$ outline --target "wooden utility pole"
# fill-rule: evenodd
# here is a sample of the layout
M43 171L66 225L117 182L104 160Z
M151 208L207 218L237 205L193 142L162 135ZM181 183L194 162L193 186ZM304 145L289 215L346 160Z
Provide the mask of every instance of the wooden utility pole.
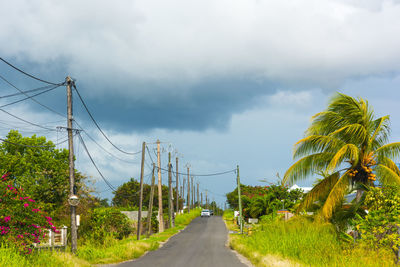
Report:
M183 184L182 192L181 196L182 195L183 202L182 206L182 210L184 210L185 203L186 201L185 192L186 180L184 176L183 175L183 180L182 184Z
M189 167L187 167L187 202L188 214L190 211L190 184L189 171Z
M206 209L208 209L208 202L207 193L207 189L205 195L206 205Z
M194 197L195 199L194 190L194 178L195 177L191 176L191 192L192 196L191 203L191 207L192 209L196 208L194 206Z
M142 144L142 152L141 167L140 182L140 186L139 205L138 217L137 232L137 240L140 240L141 228L142 211L143 197L143 180L144 170L145 152L146 144L144 141Z
M179 211L179 181L178 164L178 157L176 157L176 211L177 215Z
M239 165L237 165L237 182L238 192L239 210L239 219L240 229L240 233L243 234L243 225L242 208L241 197L240 182Z
M152 175L151 188L150 193L149 206L147 218L148 231L147 235L150 236L152 228L151 226L151 222L153 203L154 196L155 178L155 163L153 163Z
M197 206L200 207L199 194L199 182L197 182Z
M200 205L202 208L203 204L203 192L201 192L201 200Z
M161 167L160 148L160 140L157 140L157 151L158 177L158 198L159 210L158 208L159 216L159 231L160 233L164 231L163 212L162 193L162 186L161 171Z
M180 185L180 196L184 196L183 191L183 187L184 186ZM183 209L183 205L182 206L182 211ZM183 204L183 202L181 203ZM182 197L182 199L183 199L183 198Z
M173 226L173 202L172 197L173 199L172 188L172 171L171 156L171 152L169 152L168 155L168 212L169 224L169 228L172 228Z
M67 127L68 137L69 159L69 175L70 197L76 195L75 189L74 160L73 137L73 121L72 98L72 90L71 86L73 86L73 80L68 76L66 77L67 99ZM76 206L70 203L71 227L71 249L72 253L75 253L77 249L77 236L76 213Z

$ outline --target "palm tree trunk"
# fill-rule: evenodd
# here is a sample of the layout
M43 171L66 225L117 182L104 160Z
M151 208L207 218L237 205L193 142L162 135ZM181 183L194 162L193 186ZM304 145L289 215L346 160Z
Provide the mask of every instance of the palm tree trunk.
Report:
M363 192L363 190L361 189L357 189L356 197L356 201L357 203L360 202Z

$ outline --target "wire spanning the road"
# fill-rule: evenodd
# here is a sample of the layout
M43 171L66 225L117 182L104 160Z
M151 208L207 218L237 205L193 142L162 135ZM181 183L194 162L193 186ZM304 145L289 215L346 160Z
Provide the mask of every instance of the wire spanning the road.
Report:
M51 131L58 131L55 129L49 128L32 122L28 121L17 116L1 108L0 107L0 111L1 111L17 119L34 126L44 129Z
M31 96L25 97L27 98L20 99L10 103L5 104L1 106L0 107L1 108L8 106L24 101L28 99L32 99L34 97L51 91L61 86L62 85L57 85L55 86L54 86L46 90L35 94Z
M93 159L80 133L78 131L78 136L82 144L82 145L88 156L93 165L101 177L110 189L115 193L116 189L104 176L99 169Z
M112 146L121 152L125 154L131 155L135 155L141 153L141 151L133 152L128 152L123 150L114 144L103 131L89 110L85 102L81 96L78 90L75 85L73 83L75 91L77 92L78 96L84 107L89 116L95 125L101 133L107 140Z
M210 176L216 176L225 174L230 173L236 173L236 169L233 169L231 170L220 172L205 174L196 174L190 173L191 176L203 176L201 177ZM187 173L182 173L178 172L178 174L183 175L187 175ZM161 168L160 168L161 170L168 171L167 169ZM157 166L156 168L158 168Z
M64 85L65 83L66 82L59 83L55 83L44 80L36 77L20 69L7 61L0 57L1 62L2 61L11 67L23 74L31 78L42 82L45 83L52 85Z
M54 147L58 145L62 144L68 141L68 139L66 139L62 141L55 144L49 145L44 146L44 145L35 146L33 145L28 145L17 143L12 142L2 138L0 138L1 141L14 145L26 147L35 148L47 148Z

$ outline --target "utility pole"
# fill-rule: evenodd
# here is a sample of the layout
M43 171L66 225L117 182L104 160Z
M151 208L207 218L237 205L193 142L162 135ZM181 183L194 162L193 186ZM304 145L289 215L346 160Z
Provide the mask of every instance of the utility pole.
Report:
M138 216L137 235L137 240L140 240L141 228L142 209L143 199L143 182L144 168L145 154L145 150L146 144L144 141L142 144L142 153L141 166L140 183L140 187L139 206Z
M182 185L180 185L180 196L183 196L183 186ZM182 206L182 210L183 210L183 206ZM180 208L180 207L179 208ZM180 210L180 209L179 209Z
M178 157L176 157L176 211L177 215L179 211L179 181L178 164Z
M74 160L73 137L73 121L72 98L72 90L71 86L74 86L74 81L68 76L66 77L67 99L67 127L68 137L69 159L69 176L70 194L69 199L72 199L72 197L77 198L75 190ZM72 205L72 200L70 204L71 226L71 249L72 253L75 253L77 249L77 236L76 213L76 205Z
M197 203L198 205L196 206L200 207L199 194L199 182L197 182Z
M186 201L185 196L185 190L186 180L184 176L183 175L183 180L182 185L183 183L182 191L182 195L181 193L183 201L182 210L184 210L184 206Z
M190 185L189 170L189 166L187 166L187 202L188 214L190 211Z
M192 209L196 208L194 206L194 197L195 199L194 190L194 180L193 182L194 177L192 175L191 178L191 191L192 195L191 204Z
M150 236L152 228L151 226L151 222L153 203L154 196L155 178L155 163L153 163L152 176L151 187L149 203L149 206L147 219L148 231L147 235Z
M171 156L171 152L169 152L168 155L168 195L168 208L169 214L168 212L169 222L169 228L172 228L173 226L173 202L172 197L173 199L172 192L172 171Z
M159 231L160 233L164 231L163 213L162 192L162 187L161 172L161 168L160 149L160 140L157 140L157 155L158 173L158 199L159 209L158 208L159 215Z
M240 229L240 233L243 234L243 225L242 208L241 197L240 182L239 165L237 165L237 182L238 192L239 210L239 219Z
M205 197L206 203L206 209L208 209L208 202L207 193L207 189L206 191Z

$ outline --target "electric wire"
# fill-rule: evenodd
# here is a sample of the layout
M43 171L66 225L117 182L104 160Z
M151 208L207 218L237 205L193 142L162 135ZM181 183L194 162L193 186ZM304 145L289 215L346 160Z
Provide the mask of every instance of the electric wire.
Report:
M92 157L80 133L78 131L77 133L83 146L85 151L93 165L101 177L110 189L115 193L116 190L114 186L106 179L97 166Z
M137 164L137 162L130 161L123 159L120 158L115 155L107 150L101 145L92 137L84 130L83 131L88 138L100 148L108 154L116 159L126 163L133 164Z
M13 114L1 108L0 107L0 111L1 111L17 119L34 126L44 129L51 131L58 131L55 129L49 128L32 122L28 121Z
M41 146L25 145L26 144L15 143L2 138L0 138L1 141L14 145L25 147L36 148L48 148L59 145L68 141L68 139L62 141L54 144L53 145Z
M189 174L192 176L203 176L201 177L210 176L216 176L225 174L229 173L233 173L236 172L236 169L233 169L231 170L220 172L205 174ZM178 172L178 174L182 175L186 175L187 174ZM167 169L161 168L160 168L161 170L168 171ZM157 166L156 168L158 168Z
M112 146L121 152L125 154L134 155L141 153L141 151L135 152L128 152L123 150L114 144L103 131L100 127L96 120L95 120L93 116L89 110L85 102L81 96L78 90L74 84L73 83L74 88L77 93L79 98L88 114L91 119L95 125L101 133L107 140Z
M50 111L64 118L68 118L65 115L43 104L37 100L33 98L35 96L30 96L25 92L17 87L9 81L2 76L0 74L0 78L10 85L11 86L17 90L22 94L23 94L29 98L36 103Z
M24 101L28 99L32 99L32 97L34 97L51 91L61 86L59 85L55 86L54 86L49 89L46 90L28 97L20 99L16 101L9 103L5 104L1 106L0 107L1 108L8 106Z
M25 94L34 92L47 89L53 86L49 85L45 85L47 86L44 86L28 90L22 91L22 90L18 93L9 94L9 95L0 96L0 99L8 98L11 97L18 96L22 94ZM6 81L4 77L1 75L0 74L0 78L5 81Z
M62 85L66 82L60 83L55 83L44 80L27 73L27 72L24 71L13 65L7 61L0 57L1 62L2 61L11 67L25 75L31 78L42 82L45 83L53 85Z

